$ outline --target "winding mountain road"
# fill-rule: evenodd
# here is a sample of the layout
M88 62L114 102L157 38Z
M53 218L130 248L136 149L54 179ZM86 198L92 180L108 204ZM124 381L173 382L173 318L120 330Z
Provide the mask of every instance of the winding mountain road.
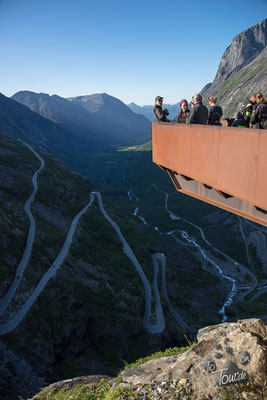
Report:
M110 217L106 212L103 206L101 194L98 192L92 192L97 196L100 210L107 221L112 225L120 240L123 246L123 250L126 256L131 260L137 271L143 284L145 292L145 312L143 318L143 323L145 328L151 333L161 333L165 328L165 323L161 304L157 286L155 275L157 276L157 269L154 262L154 279L153 283L155 298L156 298L155 313L157 319L157 323L153 324L150 322L152 298L150 285L144 272L141 266L135 256L132 250L124 237L121 232L117 224Z
M156 254L152 255L152 260L154 268L153 288L155 299L155 306L154 315L156 318L156 323L151 323L152 298L150 285L142 268L115 221L112 220L105 210L103 204L100 192L92 192L90 195L90 200L87 204L74 218L71 224L65 241L56 259L43 276L26 301L14 317L5 323L0 325L0 336L10 332L16 328L28 312L43 290L50 279L54 276L68 254L78 222L79 220L91 205L96 197L98 200L99 207L105 219L112 225L122 244L124 253L131 261L135 267L143 284L145 293L145 312L143 318L143 326L151 333L161 333L165 328L165 324L158 286L158 278L159 262L162 268L162 281L163 295L167 302L173 314L185 331L190 332L190 328L175 311L171 307L167 293L165 271L166 259L163 254ZM34 172L32 179L34 189L32 194L25 204L24 209L28 216L30 223L27 239L27 243L21 261L18 266L15 279L7 293L0 301L0 315L3 314L13 298L23 276L26 267L29 261L35 237L35 221L30 209L32 203L38 188L37 178L39 173L45 166L45 162L33 148L24 142L19 141L29 148L41 162L40 168Z
M0 335L3 335L15 329L19 324L28 312L34 303L41 293L48 282L55 274L63 262L68 253L77 224L81 216L87 211L88 208L92 203L95 197L91 196L89 203L75 216L73 220L65 241L63 246L60 252L54 262L43 276L40 281L26 301L17 314L10 320L7 323L0 325Z
M42 292L48 282L55 274L68 254L73 238L79 220L91 205L96 197L97 198L100 210L105 219L111 224L122 244L124 253L131 261L138 273L144 287L145 297L145 311L143 317L143 325L151 334L161 333L165 328L165 323L158 286L159 276L159 269L161 266L161 287L162 295L166 302L169 310L173 317L185 332L191 333L192 332L189 326L172 306L168 296L166 281L166 256L161 253L156 253L152 255L152 260L154 271L152 286L155 300L154 311L152 314L152 297L150 284L140 264L136 258L131 248L122 234L118 225L111 218L107 213L103 205L101 194L93 191L90 195L90 200L82 210L74 217L64 243L56 259L43 276L24 304L14 317L0 326L0 335L3 335L15 329L29 311L32 306ZM24 208L30 222L27 238L27 243L22 258L17 269L15 279L7 293L0 301L0 316L4 313L14 296L23 276L26 267L30 258L32 247L35 237L35 221L30 209L32 203L38 188L37 178L40 171L44 168L45 164L44 160L39 155L29 144L19 141L29 148L39 160L41 164L40 168L33 174L32 181L34 190L30 197L26 202ZM180 232L184 241L198 249L206 260L214 266L221 277L231 283L232 287L223 306L219 311L223 317L222 323L227 319L225 310L232 302L237 290L235 280L230 277L225 275L221 269L205 252L196 241L190 238L186 231L176 230L176 231L165 233L174 235L175 232ZM235 264L237 263L226 254L212 246L206 238L202 229L191 222L176 215L168 209L168 194L162 190L158 189L156 185L152 185L158 190L165 194L165 208L172 220L182 220L198 229L203 240L214 251L222 255ZM239 296L243 298L257 287L257 280L254 274L249 270L240 264L237 266L251 276L252 286ZM143 223L150 226L143 217L138 215L138 208L135 208L134 215L141 219ZM139 200L130 189L127 194L130 199ZM261 293L265 292L267 288L263 287L260 292L254 295L253 299L257 298ZM242 235L244 238L244 233L240 224ZM151 322L151 314L153 318L154 323ZM151 190L151 184L147 191ZM157 227L153 228L158 231Z
M0 315L2 315L8 306L14 295L21 281L24 272L29 260L31 253L35 237L35 220L31 212L31 205L34 199L36 193L38 189L38 185L37 180L39 172L44 168L45 164L43 159L32 147L20 140L19 141L28 148L40 161L41 165L37 171L33 174L32 181L33 187L33 191L31 195L24 205L24 209L29 219L29 223L30 223L27 237L27 241L25 249L22 257L17 269L14 281L8 291L5 295L0 301Z

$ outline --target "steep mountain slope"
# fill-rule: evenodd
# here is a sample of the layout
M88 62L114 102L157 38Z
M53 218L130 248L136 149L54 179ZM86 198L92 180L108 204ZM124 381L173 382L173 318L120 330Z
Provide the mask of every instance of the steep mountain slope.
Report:
M58 125L43 117L33 112L27 107L20 104L14 100L0 94L0 132L16 139L20 138L33 145L38 146L44 150L51 151L53 150L56 154L62 153L63 147L66 140L66 135L63 129L61 129Z
M236 36L234 38L231 45L226 49L221 60L218 71L212 84L215 86L222 80L227 80L231 75L237 72L247 65L259 55L263 51L267 44L267 19L265 19L254 26L247 29Z
M217 97L217 101L223 108L224 112L224 116L229 118L234 117L238 111L243 109L246 104L248 99L257 92L261 92L266 98L267 76L267 46L254 60L237 72L233 74L226 80L219 83L212 90L212 94Z
M99 137L97 132L93 128L92 120L89 114L85 112L82 108L75 104L72 104L67 100L56 95L50 96L48 94L40 93L39 94L28 91L21 91L12 96L13 99L27 107L33 111L54 122L61 126L66 131L78 140L82 138L86 139L93 147L97 144L102 145L105 140L105 136Z
M27 398L43 384L44 380L51 381L86 374L104 373L113 374L122 364L122 360L132 360L156 350L181 343L184 333L175 319L161 291L160 293L166 326L161 335L150 334L143 326L142 319L144 312L144 288L137 271L124 253L122 244L108 221L103 216L95 201L79 222L68 254L56 274L50 280L26 316L15 330L0 337L0 346L2 354L0 395L12 400L19 394ZM228 285L221 282L197 250L184 243L181 237L177 242L166 233L161 235L152 225L146 225L139 217L127 211L137 206L128 198L126 188L118 187L117 191L108 189L103 197L105 209L116 222L142 267L151 286L154 274L151 255L160 251L167 255L166 279L169 302L193 329L221 319L218 310L225 299ZM31 208L36 222L36 235L30 259L15 295L6 311L1 316L0 325L9 321L21 308L46 271L50 268L62 247L73 218L88 202L91 188L86 179L76 174L52 157L41 153L46 165L38 177L38 190ZM22 256L26 242L28 223L23 207L32 191L31 177L40 163L30 150L22 144L0 135L0 217L1 229L0 253L1 299L5 294L14 280L18 263ZM155 218L150 205L158 202L157 213L164 215L164 195L152 189L148 196L140 202L140 216L150 208L147 218ZM161 226L162 232L172 228L166 220L166 226ZM151 322L155 321L153 296ZM209 281L211 290L203 290ZM121 198L126 209L121 208ZM195 282L190 282L193 273ZM11 359L17 362L10 364Z
M144 118L136 115L129 110L122 102L115 98L105 94L99 95L83 96L67 100L55 95L51 96L41 93L39 94L27 91L23 91L15 94L12 98L15 100L28 107L33 111L57 123L68 132L79 140L81 138L86 139L92 148L110 146L139 143L149 139L151 132L150 123Z
M85 96L74 97L69 99L71 103L79 105L89 113L94 119L94 127L98 132L105 131L105 134L109 136L111 140L120 143L126 142L130 143L134 140L139 143L141 143L149 139L151 134L151 124L144 116L138 115L131 111L129 109L123 102L105 93L100 94L96 94Z
M128 262L123 252L122 246L112 228L103 217L95 203L79 223L71 249L64 263L53 279L49 282L28 315L14 331L0 338L0 346L2 350L1 373L1 382L0 397L9 394L12 399L30 392L34 386L39 385L46 379L54 380L56 376L70 376L81 373L112 372L121 364L121 358L135 357L135 344L144 334L142 323L143 292L136 269ZM25 271L21 284L7 310L1 317L1 324L7 321L18 311L57 256L64 242L68 230L72 224L72 218L89 200L90 186L86 179L72 172L54 158L42 154L45 160L46 166L38 178L39 187L32 207L32 211L36 221L36 235L30 261ZM0 209L1 219L0 269L1 281L0 294L2 298L15 278L16 268L25 248L28 223L23 207L32 190L31 180L33 172L39 167L39 162L26 147L0 135L0 190L1 204ZM118 218L122 231L127 230L131 236L128 240L137 252L145 270L151 268L151 257L147 248L149 241L153 247L153 239L148 237L144 228L129 220L117 208ZM15 368L9 366L11 354L17 361ZM136 238L131 232L137 232Z
M208 84L202 89L201 93L206 103L208 96L213 95L218 97L218 101L224 108L224 117L233 117L238 110L239 104L245 101L258 91L262 91L266 97L265 89L267 84L266 54L267 36L267 19L264 20L242 32L233 39L232 43L225 51L221 60L218 71L212 84Z

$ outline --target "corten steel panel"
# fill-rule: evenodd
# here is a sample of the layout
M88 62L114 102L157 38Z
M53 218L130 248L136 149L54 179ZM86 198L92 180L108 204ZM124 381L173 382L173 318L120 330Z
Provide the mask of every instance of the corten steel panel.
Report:
M186 175L190 172L191 134L191 130L188 124L184 129L177 131L177 124L169 123L152 123L152 129L153 133L152 138L153 162L159 165L166 166L171 169L179 168L179 172Z
M201 125L173 124L163 123L152 123L153 143L153 161L159 165L203 183L223 192L267 210L267 132L262 130L241 128L223 127L217 127Z
M236 128L230 127L225 129L226 131L221 133L220 137L218 167L218 176L217 187L221 190L243 200L253 203L254 199L256 178L258 146L258 130L243 128Z
M256 181L255 200L255 205L266 210L267 210L267 204L266 206L267 200L267 130L257 130L259 133L259 141L258 160L258 164Z
M217 182L218 151L220 129L221 131L221 127L202 125L191 125L191 135L192 139L191 144L191 166L190 177L194 177L194 179L211 186L215 186Z
M189 181L184 180L181 176L167 170L167 171L175 186L177 190L178 190L185 194L189 195L198 199L204 201L213 205L224 209L228 211L249 219L261 224L267 226L267 214L261 212L255 208L252 204L239 199L233 197L226 199L221 196L213 189L207 189L204 185L199 182L195 180Z

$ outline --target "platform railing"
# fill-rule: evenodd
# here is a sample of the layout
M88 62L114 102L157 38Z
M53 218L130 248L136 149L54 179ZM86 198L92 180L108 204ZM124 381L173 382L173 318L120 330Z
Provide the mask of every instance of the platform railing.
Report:
M153 161L168 172L173 182L178 190L267 226L267 130L187 124L167 123L154 123L152 125L152 141Z

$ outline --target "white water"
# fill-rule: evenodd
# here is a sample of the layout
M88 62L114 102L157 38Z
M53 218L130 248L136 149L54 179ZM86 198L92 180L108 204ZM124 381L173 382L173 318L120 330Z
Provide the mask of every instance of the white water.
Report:
M232 286L222 307L218 312L222 315L222 322L225 322L227 319L226 312L226 308L230 306L233 302L233 299L237 292L236 281L232 278L224 274L222 270L218 264L214 260L210 258L200 245L194 240L190 239L188 233L182 230L182 238L190 245L192 245L200 251L204 259L208 261L216 270L217 274L218 274L225 280L229 282ZM205 236L203 231L200 227L189 221L188 221L181 217L176 215L170 210L168 208L168 193L160 189L154 184L153 185L155 189L164 193L165 197L165 202L164 207L167 212L172 220L181 220L193 226L198 229L200 233L202 238L212 249L212 250L221 254L230 260L235 264L237 263L230 257L221 251L213 247L208 241ZM146 225L149 225L144 218L138 215L138 208L136 208L134 214L136 216L142 220ZM165 233L168 235L172 235L178 241L174 234L176 232L180 232L180 230L175 230ZM164 234L158 230L158 227L154 227L155 230L159 231L159 234ZM151 188L151 184L146 193L146 195ZM251 276L253 274L248 270Z
M200 251L205 260L206 260L212 265L216 268L219 274L224 279L228 280L232 284L232 288L227 297L225 302L219 312L222 316L222 321L220 322L224 322L228 319L227 318L225 311L226 307L228 307L232 304L234 295L235 295L237 291L236 286L236 281L232 278L225 275L222 270L217 263L214 262L204 251L194 240L190 239L187 233L188 232L182 231L182 236L187 242L191 244Z

